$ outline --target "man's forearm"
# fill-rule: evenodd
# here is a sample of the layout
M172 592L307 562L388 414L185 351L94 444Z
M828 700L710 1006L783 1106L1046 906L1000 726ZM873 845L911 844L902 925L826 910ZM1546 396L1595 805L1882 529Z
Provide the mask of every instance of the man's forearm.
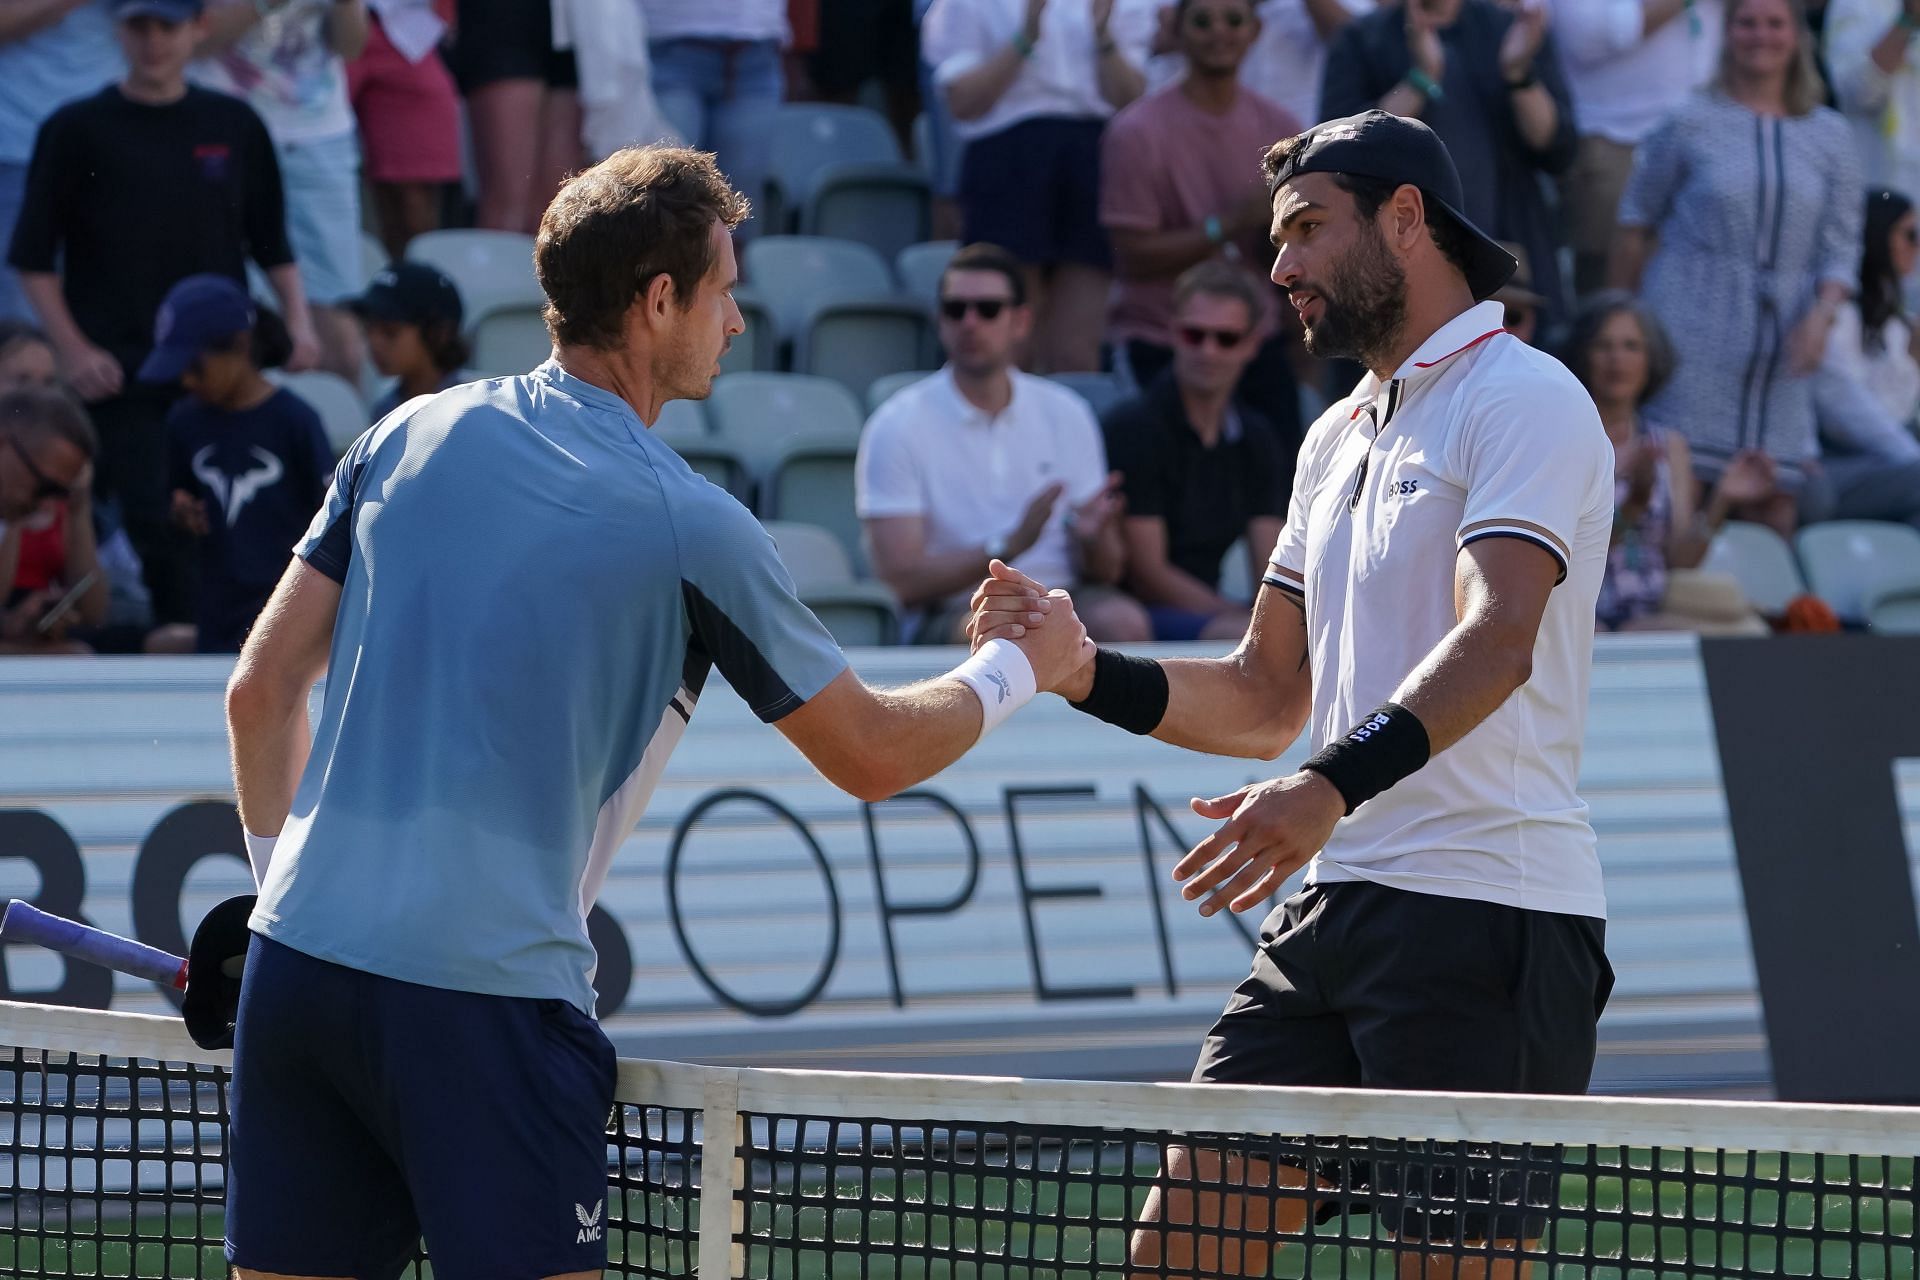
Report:
M1116 47L1104 53L1096 53L1096 75L1098 87L1104 100L1117 110L1130 104L1146 91L1146 79L1144 73L1133 65Z
M1170 280L1188 268L1211 257L1221 247L1202 226L1161 231L1115 231L1111 235L1117 272L1122 278L1134 280Z
M246 830L260 836L277 836L290 812L295 792L310 751L310 734L305 691L296 698L255 696L244 699L230 692L228 706L233 772L240 816Z
M1341 0L1305 0L1305 10L1314 27L1316 36L1323 44L1328 41L1353 19L1353 14Z
M303 327L310 324L307 302L297 263L289 262L268 269L266 273L282 306L283 315L289 328L297 332Z
M924 554L905 568L879 567L876 573L906 606L913 607L935 604L977 585L986 574L989 559L985 547Z
M1230 607L1229 603L1191 574L1167 561L1163 560L1150 566L1136 565L1131 571L1128 581L1136 596L1144 603L1208 614L1223 612Z
M59 276L53 273L21 271L19 281L44 330L57 347L73 345L89 341L74 319L65 299Z
M1426 730L1430 753L1436 754L1458 741L1500 707L1530 677L1532 640L1494 618L1469 616L1455 627L1401 685L1391 700L1411 712Z
M1117 523L1110 523L1091 539L1075 536L1073 544L1073 560L1078 580L1082 582L1109 585L1118 582L1125 568L1125 548Z
M1525 144L1535 152L1545 151L1553 142L1559 126L1558 103L1543 84L1537 80L1526 88L1507 91L1516 126Z

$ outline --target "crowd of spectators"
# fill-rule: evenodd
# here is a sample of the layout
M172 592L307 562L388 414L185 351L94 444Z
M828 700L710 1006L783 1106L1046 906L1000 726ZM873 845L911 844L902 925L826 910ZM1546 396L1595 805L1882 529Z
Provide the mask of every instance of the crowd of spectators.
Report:
M1909 319L1920 237L1920 0L372 0L0 0L0 384L22 436L1 441L0 478L40 500L0 523L0 652L234 650L328 475L320 420L269 371L330 370L366 392L374 417L469 376L460 281L404 256L411 240L447 225L528 234L562 175L627 143L677 138L714 151L733 181L764 211L783 100L872 101L932 177L935 230L965 244L941 276L933 320L946 365L879 402L859 444L853 498L874 575L894 592L909 639L952 643L966 592L995 555L1078 592L1090 633L1110 642L1234 637L1290 497L1293 459L1310 419L1360 374L1307 356L1283 293L1267 279L1269 206L1256 162L1267 145L1312 123L1376 107L1422 119L1445 140L1462 176L1468 217L1506 242L1522 268L1500 295L1510 337L1557 351L1592 393L1616 449L1618 520L1598 626L1745 633L1766 628L1732 583L1704 567L1729 520L1794 530L1830 518L1920 523L1920 332ZM1096 411L1063 383L1097 370L1128 394ZM44 479L44 459L81 442L88 461L71 482ZM364 231L392 261L368 283ZM781 232L758 214L739 235ZM84 406L81 433L54 404Z

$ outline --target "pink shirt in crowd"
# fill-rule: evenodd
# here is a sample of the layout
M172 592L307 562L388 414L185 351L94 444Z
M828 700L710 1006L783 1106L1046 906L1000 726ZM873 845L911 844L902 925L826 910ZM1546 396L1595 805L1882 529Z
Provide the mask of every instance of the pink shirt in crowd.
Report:
M1103 138L1100 217L1106 228L1154 231L1199 227L1210 216L1227 217L1249 197L1264 191L1260 160L1271 144L1301 131L1303 125L1280 104L1243 87L1228 113L1218 117L1194 105L1175 84L1136 101L1114 117ZM1170 344L1173 282L1118 279L1113 292L1111 327L1117 339ZM1265 277L1272 263L1272 252L1264 228L1232 243L1253 275Z

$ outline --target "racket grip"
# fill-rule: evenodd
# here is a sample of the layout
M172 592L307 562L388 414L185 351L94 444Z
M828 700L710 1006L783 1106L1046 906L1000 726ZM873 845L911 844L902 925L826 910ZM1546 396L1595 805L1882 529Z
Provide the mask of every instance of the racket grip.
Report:
M187 984L187 960L161 950L63 917L44 912L16 898L10 901L0 919L0 942L33 944L116 971L184 991Z

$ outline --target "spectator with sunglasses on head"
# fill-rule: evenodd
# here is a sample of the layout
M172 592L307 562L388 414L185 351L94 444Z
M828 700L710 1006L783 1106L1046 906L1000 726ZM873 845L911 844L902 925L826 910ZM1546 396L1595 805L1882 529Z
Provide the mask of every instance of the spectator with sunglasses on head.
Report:
M924 644L964 643L970 594L995 559L1048 571L1073 585L1074 608L1091 636L1116 641L1147 641L1152 627L1142 606L1112 587L1123 570L1118 475L1108 473L1098 424L1088 404L1073 391L1015 368L1014 358L1034 324L1021 264L1003 248L975 244L956 252L941 279L938 330L949 359L944 369L897 392L875 411L862 435L856 466L856 504L876 575L893 590L908 615L908 639Z
M1187 67L1185 78L1126 107L1110 124L1102 146L1101 219L1113 246L1118 276L1110 307L1110 337L1123 350L1139 385L1149 386L1173 358L1172 316L1175 281L1185 270L1213 258L1242 263L1263 277L1273 255L1267 238L1271 213L1264 186L1245 158L1304 127L1287 109L1242 84L1238 74L1261 28L1252 0L1180 0L1172 26ZM1263 323L1245 373L1241 394L1295 444L1300 434L1298 390L1290 367L1292 340L1270 319ZM1272 317L1280 308L1263 305L1259 310Z
M1254 351L1268 291L1232 264L1207 261L1185 273L1175 287L1173 305L1174 348L1170 365L1139 396L1113 407L1103 421L1108 460L1123 477L1127 588L1150 612L1156 641L1238 639L1250 621L1249 604L1220 594L1224 558L1237 540L1245 539L1250 583L1259 579L1281 528L1291 489L1295 442L1280 440L1269 420L1235 394Z

